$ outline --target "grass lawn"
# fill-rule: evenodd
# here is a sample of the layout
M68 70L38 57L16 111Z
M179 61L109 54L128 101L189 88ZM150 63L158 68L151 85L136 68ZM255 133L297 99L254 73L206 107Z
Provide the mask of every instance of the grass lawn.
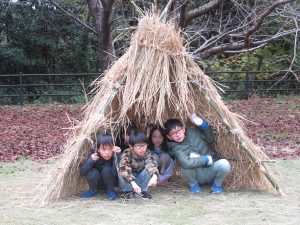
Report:
M150 190L154 198L150 200L135 199L125 202L119 199L115 201L108 201L103 194L89 200L82 200L78 197L74 196L46 206L41 206L31 203L37 185L52 164L41 164L28 160L20 160L13 163L7 163L1 162L0 167L0 224L71 224L154 224L231 224L300 224L300 160L278 160L275 165L280 172L279 183L287 196L279 196L274 192L238 191L226 193L222 195L214 195L209 192L209 187L204 187L202 193L197 195L190 194L181 179L174 177L168 186L161 186Z

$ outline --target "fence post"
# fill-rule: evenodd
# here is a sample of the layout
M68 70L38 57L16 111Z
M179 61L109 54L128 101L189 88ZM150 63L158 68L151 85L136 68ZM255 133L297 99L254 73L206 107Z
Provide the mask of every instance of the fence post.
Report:
M22 72L20 72L19 75L19 98L20 96L19 101L19 103L22 107L23 105L23 83L22 76Z
M250 87L249 83L250 85L249 73L246 73L246 80L245 85L246 99L249 99L249 85Z

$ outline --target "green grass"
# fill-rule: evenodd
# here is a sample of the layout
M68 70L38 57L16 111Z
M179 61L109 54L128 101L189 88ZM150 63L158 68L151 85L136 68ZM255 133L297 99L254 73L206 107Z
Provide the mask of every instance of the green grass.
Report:
M31 201L38 183L45 175L51 165L47 164L41 164L27 160L22 160L14 163L0 163L0 224L28 224L32 225L37 224L126 224L173 224L177 225L188 224L228 224L232 225L245 224L299 224L300 218L300 194L299 190L300 182L300 160L278 161L275 165L282 174L279 178L279 183L286 194L285 198L278 195L274 192L242 191L231 191L221 195L214 195L209 192L209 187L204 187L202 194L194 195L189 193L183 180L176 178L172 179L169 186L161 186L150 190L154 198L148 201L137 199L126 202L119 200L109 202L103 194L89 200L82 200L76 195L42 207L32 203Z
M300 110L300 104L289 104L288 107L290 109L296 110Z
M293 135L293 133L288 131L281 131L275 132L271 131L273 132L268 132L264 135L270 137L271 139L275 139L288 137L292 135Z

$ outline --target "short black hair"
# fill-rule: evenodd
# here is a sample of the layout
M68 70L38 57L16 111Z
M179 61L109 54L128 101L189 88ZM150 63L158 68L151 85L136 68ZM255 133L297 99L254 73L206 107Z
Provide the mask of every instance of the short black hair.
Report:
M96 137L96 144L98 150L100 146L109 145L114 145L114 142L111 134L109 133L106 133L98 135Z
M137 131L130 132L132 133L130 134L128 143L133 146L136 144L141 143L148 143L148 139L145 133L137 130Z
M138 130L135 124L133 123L132 123L128 125L125 130L125 134L129 136L130 136L132 132L136 132Z
M163 128L159 126L157 126L153 127L150 131L148 140L149 142L149 149L152 150L154 149L154 146L152 142L152 138L154 131L159 130L162 135L164 139L161 147L166 151L167 149L167 145L166 138L164 134L164 130Z
M169 135L169 132L173 129L177 127L182 127L184 126L182 122L178 119L173 119L175 118L171 119L170 119L165 122L164 127L165 127L164 132L165 135Z

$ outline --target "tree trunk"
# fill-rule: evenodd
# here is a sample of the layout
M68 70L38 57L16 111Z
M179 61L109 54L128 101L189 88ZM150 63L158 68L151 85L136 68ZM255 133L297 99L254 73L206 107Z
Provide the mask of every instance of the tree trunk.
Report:
M111 30L113 12L113 8L114 0L87 0L87 5L88 3L90 13L93 20L94 27L96 31L97 35L98 51L98 55L100 63L100 67L102 71L108 68L116 59L115 52Z

